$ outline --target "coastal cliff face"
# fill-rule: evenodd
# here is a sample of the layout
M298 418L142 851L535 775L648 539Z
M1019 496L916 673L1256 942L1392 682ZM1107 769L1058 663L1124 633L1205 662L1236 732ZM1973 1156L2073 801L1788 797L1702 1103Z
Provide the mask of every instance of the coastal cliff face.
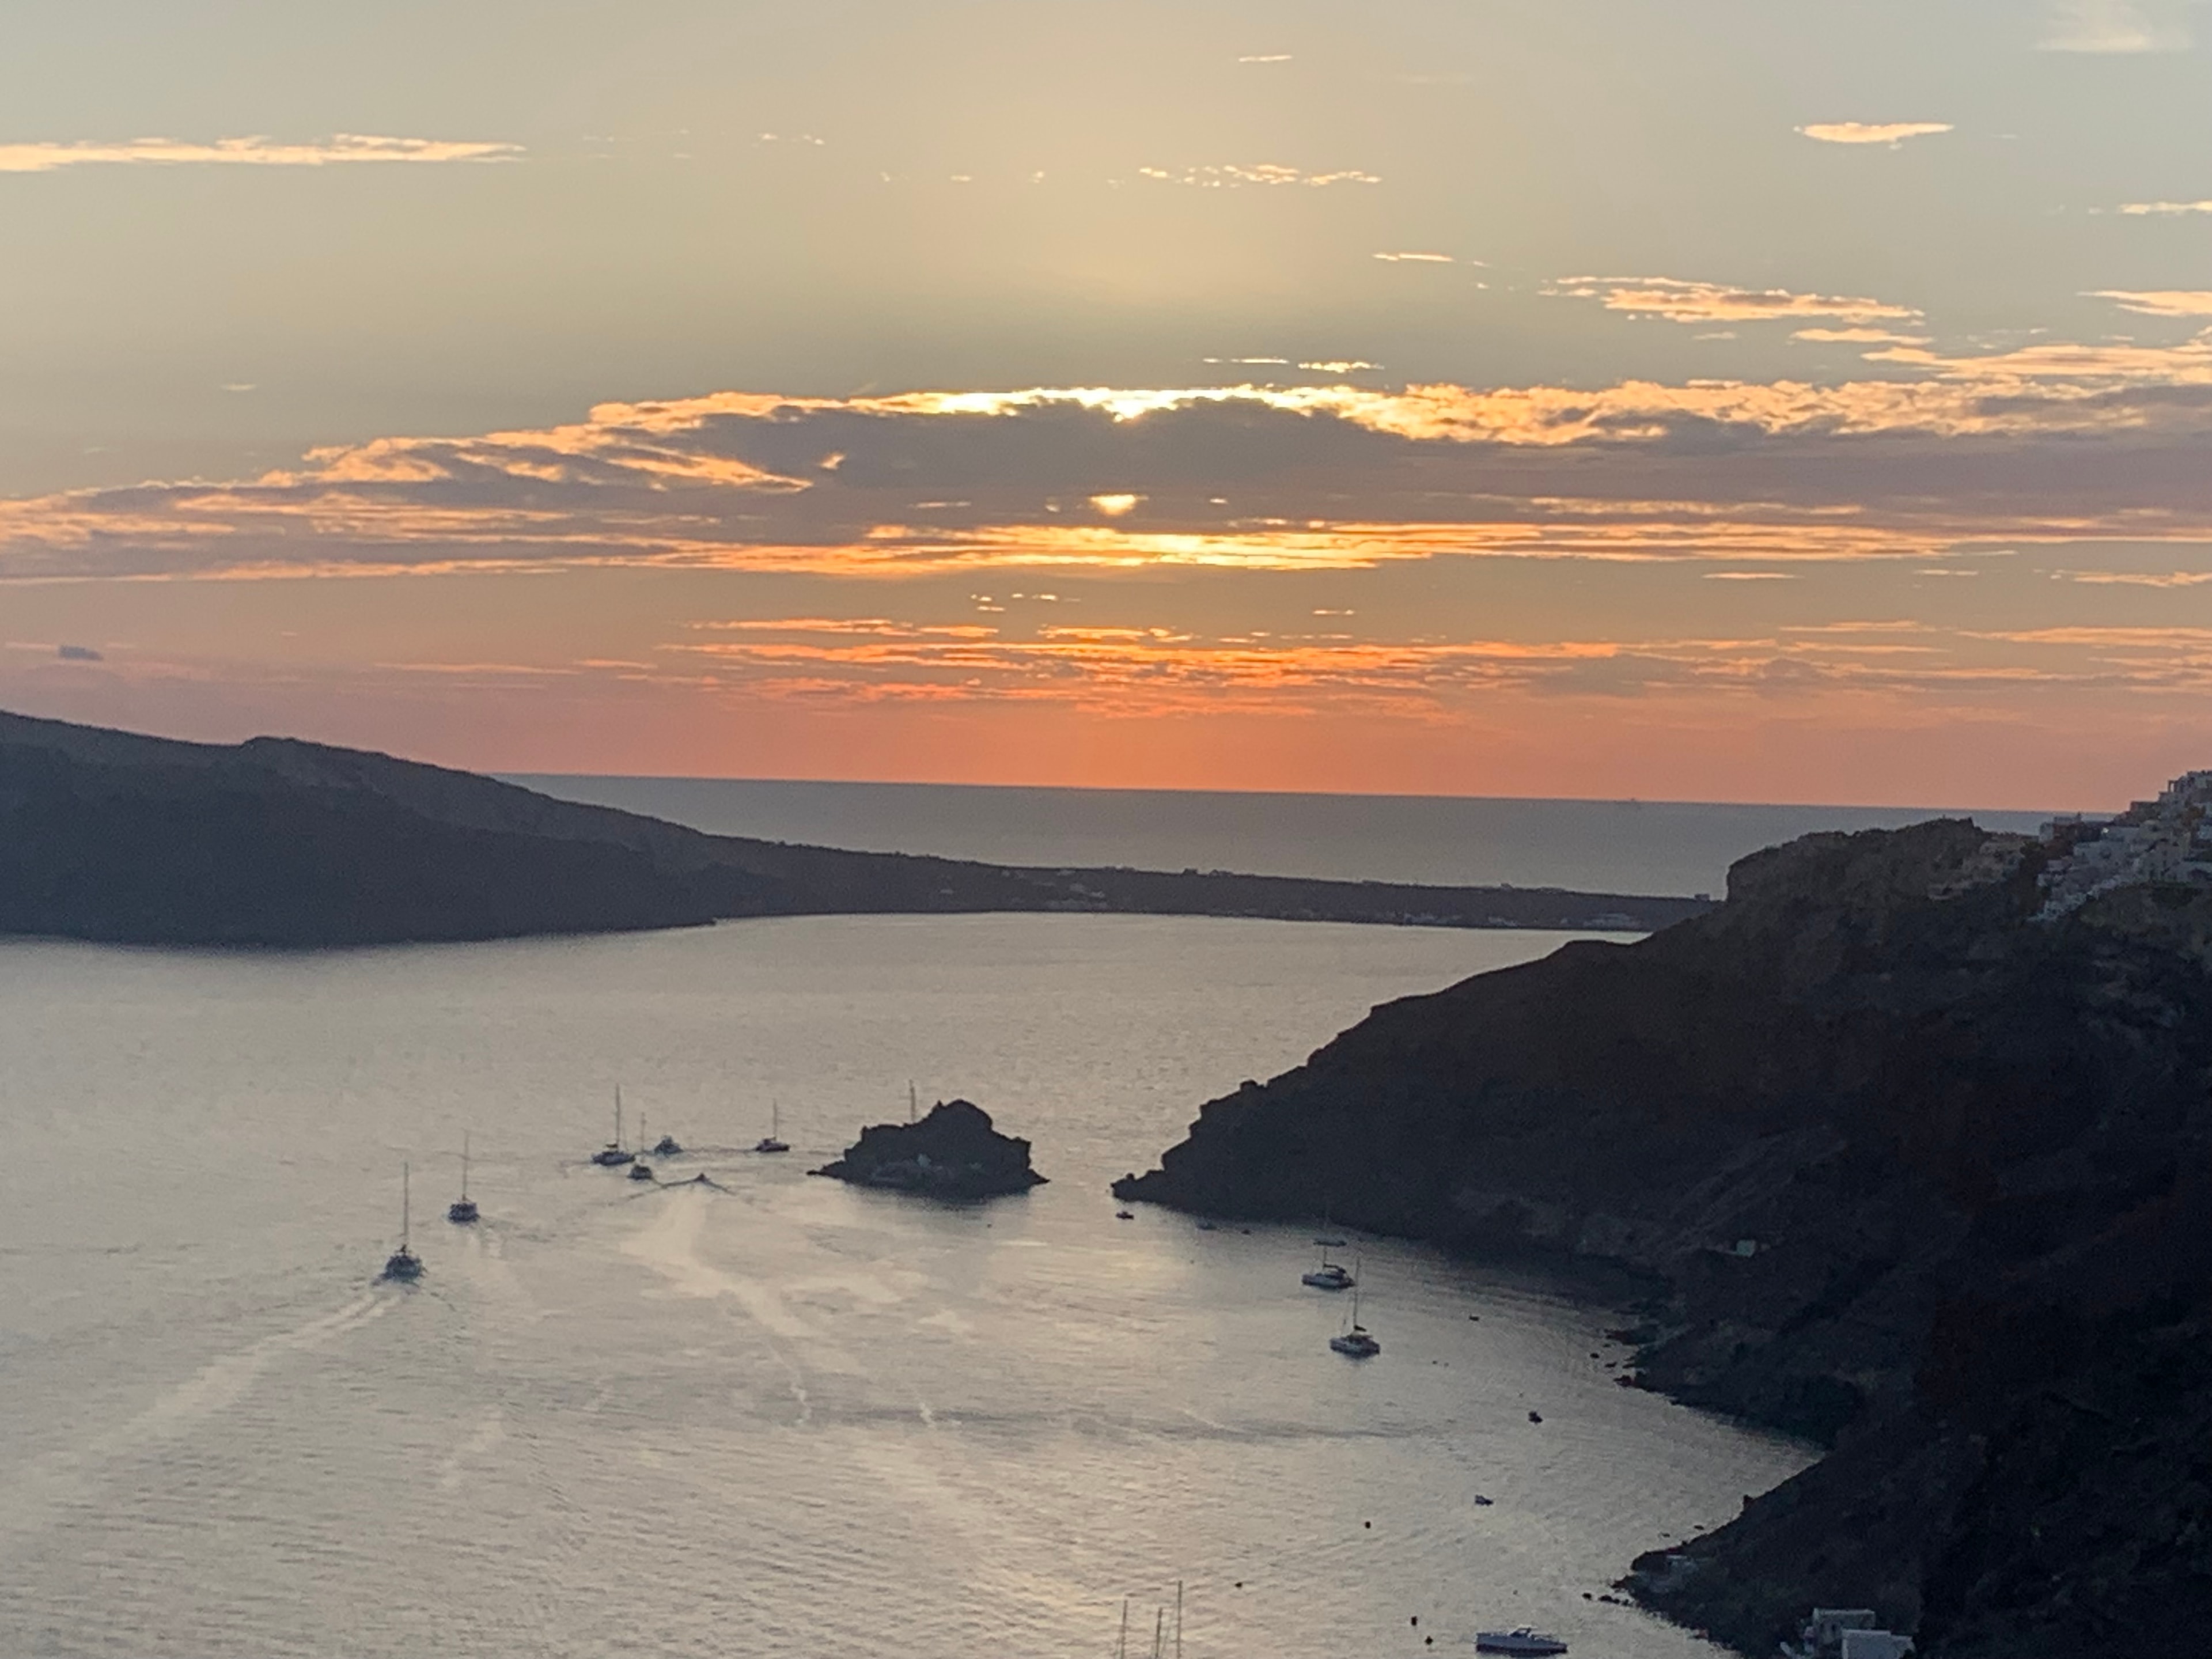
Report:
M1116 1185L1120 1194L1243 1218L1334 1217L1473 1251L1537 1251L1624 1265L1655 1287L1638 1381L1674 1396L1826 1440L1832 1455L1711 1536L1636 1565L1645 1600L1749 1651L1768 1653L1811 1604L1874 1606L1931 1656L2057 1656L2094 1640L2143 1656L2203 1652L2212 1595L2212 890L2174 883L2129 885L2042 920L2047 845L1942 820L1901 831L1814 836L1740 862L1723 908L1635 945L1575 944L1541 961L1382 1007L1291 1073L1212 1103L1158 1170Z

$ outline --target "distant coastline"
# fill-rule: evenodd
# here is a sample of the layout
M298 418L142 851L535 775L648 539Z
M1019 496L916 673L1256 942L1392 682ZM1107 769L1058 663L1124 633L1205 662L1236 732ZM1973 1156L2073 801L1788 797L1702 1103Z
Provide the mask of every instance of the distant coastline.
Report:
M1045 911L1628 933L1655 932L1711 908L1704 899L1644 893L1316 879L1212 871L1009 865L713 835L645 815L564 800L490 778L362 751L268 737L232 746L192 744L0 713L0 933L149 945L311 948L644 930L768 915Z
M914 854L1006 866L1217 870L1333 881L1376 881L1425 886L1540 888L1683 896L1722 890L1729 865L1750 853L1814 832L1896 828L1939 817L1968 817L1994 832L2034 832L2052 813L1907 807L1161 790L986 785L518 774L502 779L556 798L645 814L705 832L866 851Z

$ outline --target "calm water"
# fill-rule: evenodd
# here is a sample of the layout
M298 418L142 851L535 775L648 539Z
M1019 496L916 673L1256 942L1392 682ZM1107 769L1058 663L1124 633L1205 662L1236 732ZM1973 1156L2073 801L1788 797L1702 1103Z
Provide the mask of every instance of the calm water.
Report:
M1647 894L1722 893L1729 864L1748 853L1816 830L1892 828L1940 815L1935 809L1048 788L902 784L529 775L512 780L557 796L658 816L708 831L870 850L922 853L1012 864L1217 869L1328 878L1540 886ZM1978 811L1970 814L1989 829L2034 831L2049 814Z
M49 1654L1108 1656L1125 1594L1149 1643L1152 1609L1184 1578L1191 1659L1317 1659L1449 1650L1494 1620L1556 1625L1584 1659L1710 1651L1632 1611L1586 1601L1651 1542L1723 1519L1802 1462L1802 1451L1613 1386L1602 1314L1407 1246L1367 1244L1363 1314L1387 1348L1364 1366L1327 1352L1345 1303L1298 1286L1311 1229L1204 1231L1164 1213L1118 1223L1103 1183L1172 1141L1200 1099L1287 1066L1377 1000L1552 948L1556 937L1176 920L1030 916L802 920L629 938L268 958L0 943L0 1104L12 1145L0 1218L0 1652ZM929 1097L966 1092L1033 1141L1051 1186L980 1210L939 1210L804 1176L864 1121L902 1115L908 1078ZM669 1173L709 1172L721 1188L645 1188L577 1161L605 1139L615 1082L633 1110L699 1149ZM371 1284L398 1228L400 1160L414 1160L418 1286ZM480 1228L446 1224L462 1128L473 1131ZM750 1157L775 1098L794 1155Z

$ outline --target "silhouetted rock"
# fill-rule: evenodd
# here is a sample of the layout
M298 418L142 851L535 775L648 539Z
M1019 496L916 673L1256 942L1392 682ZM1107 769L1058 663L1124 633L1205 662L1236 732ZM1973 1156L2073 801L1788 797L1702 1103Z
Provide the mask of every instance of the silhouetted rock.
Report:
M1635 945L1571 944L1546 959L1383 1006L1288 1074L1206 1104L1186 1140L1115 1193L1212 1214L1285 1219L1314 1214L1480 1253L1529 1252L1630 1269L1650 1287L1638 1383L1830 1443L1831 1455L1711 1534L1643 1559L1632 1583L1642 1599L1749 1652L1768 1654L1812 1604L1872 1607L1934 1659L2039 1659L2097 1649L2167 1659L2203 1653L2212 1622L2212 888L2176 882L2129 885L2039 921L2048 845L1944 820L1893 832L1815 836L1740 862L1723 908Z
M936 1104L918 1123L869 1126L840 1159L809 1173L856 1183L950 1200L973 1200L1022 1192L1046 1181L1030 1167L1030 1142L996 1133L989 1115L963 1098Z

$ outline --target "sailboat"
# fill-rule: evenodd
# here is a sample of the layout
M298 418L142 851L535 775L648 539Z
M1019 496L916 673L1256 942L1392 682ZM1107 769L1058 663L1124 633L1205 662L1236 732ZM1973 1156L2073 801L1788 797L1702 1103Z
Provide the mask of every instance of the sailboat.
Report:
M788 1152L790 1146L779 1137L780 1121L780 1111L776 1103L772 1102L771 1127L769 1134L758 1140L753 1149L757 1153L769 1154Z
M1307 1286L1331 1291L1340 1291L1354 1288L1356 1285L1354 1276L1340 1264L1330 1261L1325 1246L1322 1250L1319 1267L1302 1274L1302 1283Z
M422 1264L410 1249L410 1173L408 1165L403 1162L403 1213L402 1237L398 1248L388 1257L381 1276L384 1279L402 1282L411 1282L420 1278L423 1271Z
M641 1152L635 1157L629 1171L629 1178L633 1181L652 1181L656 1179L654 1172L644 1160L644 1156ZM640 1118L639 1139L641 1147L645 1144L645 1115L641 1112Z
M635 1155L623 1148L622 1142L622 1104L619 1086L615 1089L614 1113L615 1135L613 1139L599 1152L592 1155L592 1163L601 1167L612 1168L632 1163Z
M480 1218L477 1204L467 1195L467 1183L469 1160L469 1142L467 1132L465 1131L461 1165L460 1196L448 1207L447 1215L448 1222L465 1224L476 1223Z
M1329 1345L1333 1351L1348 1357L1364 1358L1374 1357L1381 1352L1380 1342L1360 1324L1358 1318L1358 1294L1355 1278L1352 1306L1349 1321L1344 1331L1330 1339Z

